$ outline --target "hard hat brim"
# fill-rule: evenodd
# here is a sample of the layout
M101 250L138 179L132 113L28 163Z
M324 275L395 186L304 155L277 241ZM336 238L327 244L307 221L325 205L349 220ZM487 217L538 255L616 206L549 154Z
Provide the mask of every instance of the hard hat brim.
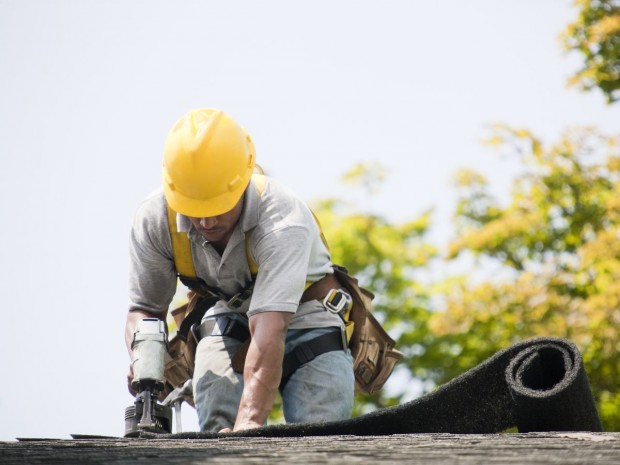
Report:
M164 182L164 193L169 206L175 211L189 217L202 218L218 216L232 210L241 198L250 180L249 176L247 182L232 191L229 191L207 200L195 199L185 196L177 191L170 189L168 185Z

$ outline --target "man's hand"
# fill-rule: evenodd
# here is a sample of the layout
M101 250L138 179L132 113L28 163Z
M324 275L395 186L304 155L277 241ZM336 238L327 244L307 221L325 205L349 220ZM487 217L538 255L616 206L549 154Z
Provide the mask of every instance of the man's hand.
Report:
M127 384L128 390L131 395L135 397L138 393L132 386L133 377L133 368L132 364L130 364L129 369L129 371L127 375Z
M244 388L235 424L234 431L240 431L260 427L264 425L271 410L276 396L281 379L286 335L292 314L284 312L263 312L250 317L250 330L252 337L245 364L244 373ZM223 433L231 431L222 430Z

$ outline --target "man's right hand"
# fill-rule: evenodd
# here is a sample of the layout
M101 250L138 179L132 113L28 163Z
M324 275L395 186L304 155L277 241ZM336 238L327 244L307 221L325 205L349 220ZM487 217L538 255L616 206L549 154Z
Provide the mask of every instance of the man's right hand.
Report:
M133 378L133 368L132 364L130 364L129 369L129 371L127 375L127 382L128 390L131 395L135 397L138 393L132 386Z

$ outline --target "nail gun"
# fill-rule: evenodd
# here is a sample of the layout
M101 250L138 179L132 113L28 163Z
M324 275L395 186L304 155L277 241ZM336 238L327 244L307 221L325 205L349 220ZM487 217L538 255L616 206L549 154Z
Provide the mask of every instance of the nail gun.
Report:
M164 388L165 380L164 376L165 358L167 353L168 341L163 321L153 318L145 318L138 322L131 346L133 355L133 373L132 388L138 392L134 404L125 409L125 437L130 437L138 435L140 431L145 431L159 433L172 433L172 410L170 406L159 403L157 399Z

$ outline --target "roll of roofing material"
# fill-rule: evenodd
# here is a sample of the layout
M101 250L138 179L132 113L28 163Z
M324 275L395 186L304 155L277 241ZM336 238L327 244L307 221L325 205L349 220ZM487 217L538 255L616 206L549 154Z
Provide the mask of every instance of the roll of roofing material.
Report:
M512 398L515 423L520 432L551 431L602 431L601 425L579 351L574 345L565 341L544 341L520 350L510 362L505 372L506 382Z
M226 435L275 437L294 436L354 435L383 435L417 433L497 433L516 426L520 432L545 431L602 431L601 425L580 353L573 343L564 339L540 338L521 342L499 352L482 363L426 395L401 405L382 409L348 420L324 423L275 425ZM221 435L213 433L180 433L166 436L173 438L213 438ZM147 432L141 437L154 437Z

